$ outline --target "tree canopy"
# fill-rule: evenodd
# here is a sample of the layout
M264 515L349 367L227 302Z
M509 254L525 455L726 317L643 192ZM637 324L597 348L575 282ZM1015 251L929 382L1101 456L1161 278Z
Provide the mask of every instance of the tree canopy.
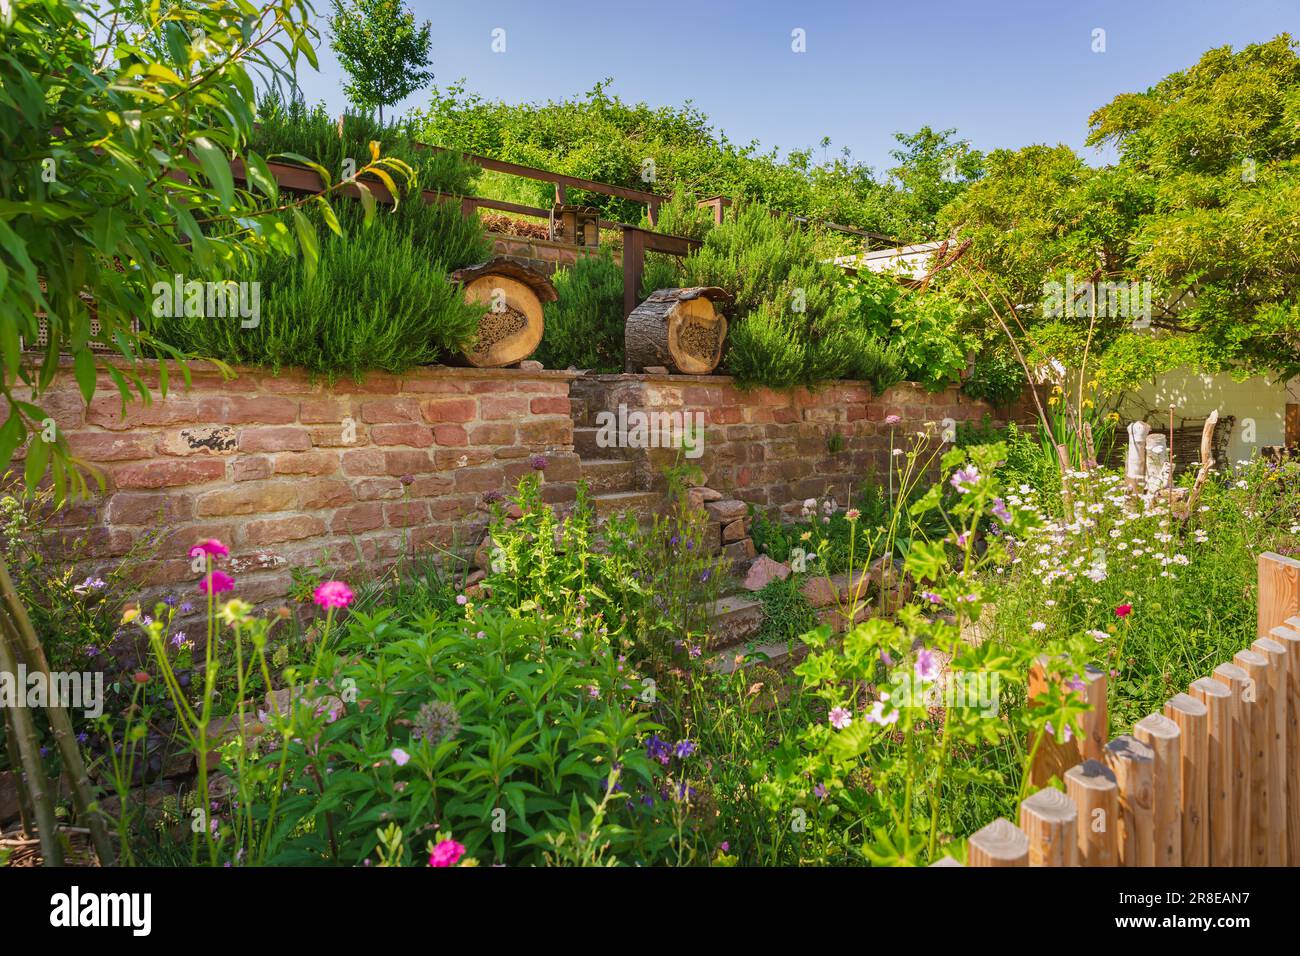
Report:
M377 109L382 124L384 107L393 105L431 81L434 73L427 69L430 59L430 21L418 25L412 12L395 0L333 0L334 14L330 20L331 46L349 77L343 90L354 107L367 111Z

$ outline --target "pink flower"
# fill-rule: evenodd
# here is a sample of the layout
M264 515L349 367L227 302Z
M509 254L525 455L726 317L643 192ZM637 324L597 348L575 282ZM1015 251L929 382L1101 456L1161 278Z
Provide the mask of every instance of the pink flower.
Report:
M939 676L939 663L933 652L927 649L922 649L918 653L914 669L916 677L920 680L925 681L933 680Z
M1115 615L1120 618L1125 618L1132 612L1132 605L1127 603L1116 606L1114 610Z
M189 554L191 558L206 555L214 558L219 557L224 557L229 555L229 548L216 539L208 539L201 542L190 549Z
M400 767L406 765L410 758L409 754L401 748L394 748L391 753L391 757L396 765Z
M320 606L327 609L336 608L344 608L352 603L354 596L352 590L344 583L339 581L327 581L318 586L314 591L313 600Z
M891 414L885 418L884 423L891 426L899 424L901 421L901 417L895 414Z
M436 844L430 856L429 867L452 867L459 861L466 851L464 846L455 840L447 839Z
M200 592L207 594L217 594L234 590L234 579L229 575L219 570L213 570L205 576L199 586Z
M837 729L843 729L847 727L851 724L851 716L848 710L842 707L835 707L829 713L829 719L832 726Z

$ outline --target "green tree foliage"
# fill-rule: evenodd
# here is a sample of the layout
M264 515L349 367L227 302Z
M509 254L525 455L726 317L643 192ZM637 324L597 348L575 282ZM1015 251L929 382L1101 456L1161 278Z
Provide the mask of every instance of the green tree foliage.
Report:
M393 105L431 81L434 73L426 68L430 60L430 21L418 26L413 13L396 0L332 0L334 13L330 20L331 46L350 79L343 90L355 107L368 111L377 108L382 124L384 106Z
M891 192L884 207L887 218L882 224L884 232L904 242L919 242L937 238L939 211L963 192L967 186L983 174L983 154L970 148L967 143L955 140L956 129L937 131L926 125L914 134L896 133L895 138L900 147L890 152L898 165L889 170L891 180L899 187Z
M891 171L895 182L882 182L846 152L828 156L829 140L820 141L821 161L809 150L793 150L781 156L776 149L763 150L757 142L735 144L693 105L660 107L626 103L608 90L613 80L606 79L582 96L542 103L511 104L488 100L459 84L434 89L428 108L411 113L417 137L423 141L599 181L669 195L680 189L695 198L744 196L771 209L880 232L924 236L937 205L977 173L977 157L953 141L950 132L935 133L927 128L912 136L900 136L899 167ZM636 223L644 208L628 201L570 190L573 200L598 206L607 219ZM549 184L494 183L495 187L515 190L495 197L544 206L552 202ZM949 155L958 157L956 184L943 180ZM922 187L924 194L912 200L899 190Z
M606 248L599 256L581 257L573 267L558 270L553 279L559 299L545 305L545 332L535 357L550 369L572 367L603 372L622 372L624 365L623 271Z
M972 239L968 274L956 269L949 288L971 304L976 329L994 330L984 295L1005 312L1017 304L1031 353L1080 361L1092 319L1086 314L1043 315L1044 285L1072 275L1077 282L1151 283L1150 327L1142 316L1103 314L1096 319L1092 347L1103 383L1113 388L1124 388L1184 363L1205 371L1272 372L1286 377L1300 371L1300 248L1294 242L1300 214L1300 58L1293 38L1284 34L1264 44L1209 50L1194 67L1171 75L1143 93L1123 94L1091 115L1090 145L1113 144L1120 156L1115 165L1091 170L1066 147L1031 146L1018 151L996 151L986 158L987 173L941 212L940 225Z
M257 8L232 0L210 0L201 4L80 3L75 0L18 0L0 6L0 322L6 416L0 431L0 471L8 466L19 444L33 434L23 469L29 487L49 472L57 492L83 481L40 401L67 351L85 400L95 394L101 374L111 381L125 401L151 396L140 372L143 346L173 354L153 336L152 287L180 273L188 280L227 281L265 253L301 254L308 267L317 259L317 237L299 207L326 203L324 197L283 200L262 156L247 146L254 125L252 71L272 81L286 79L301 57L315 66L309 5L301 0L274 0ZM20 359L19 344L37 342L37 313L45 313L48 336L39 368ZM358 173L383 167L398 175L401 165L366 153ZM232 176L231 161L240 158L249 173L246 188ZM92 340L115 348L112 362L88 348ZM167 366L160 365L160 392L168 389ZM145 324L139 335L131 329L136 318Z

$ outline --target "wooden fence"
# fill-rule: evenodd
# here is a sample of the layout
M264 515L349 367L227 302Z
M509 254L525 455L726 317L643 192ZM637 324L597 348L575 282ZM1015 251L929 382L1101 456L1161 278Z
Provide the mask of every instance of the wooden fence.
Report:
M1106 741L1106 674L1090 669L1084 691L1095 707L1083 718L1083 733L1066 742L1046 739L1032 769L1032 782L1042 785L1054 775L1065 782L1066 792L1046 786L1021 803L1019 826L1001 817L968 838L968 866L1300 866L1300 561L1267 552L1259 557L1257 640L1164 704L1163 711L1141 719L1130 733ZM1030 676L1030 700L1047 679L1040 667ZM956 866L950 857L933 865Z

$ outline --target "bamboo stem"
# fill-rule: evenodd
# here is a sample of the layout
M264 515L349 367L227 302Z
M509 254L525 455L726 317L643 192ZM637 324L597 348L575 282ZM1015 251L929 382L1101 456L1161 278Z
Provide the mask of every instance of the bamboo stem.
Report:
M34 832L35 822L33 814L33 808L28 793L22 785L22 765L17 744L17 731L8 708L3 708L5 738L8 761L19 784L17 788L22 834L29 838Z
M92 844L102 866L113 866L115 857L101 813L93 792L69 716L64 708L52 701L45 708L70 788L74 805L79 818L85 821L90 831ZM50 669L42 647L10 577L6 563L0 555L0 593L7 608L9 621L16 639L16 652L24 656L29 667L41 671L50 681Z
M45 774L41 763L35 728L30 709L25 706L12 707L12 720L16 730L16 737L20 760L20 788L25 788L33 808L44 866L63 866L63 854L59 842L53 803L47 788ZM17 676L16 656L10 642L12 622L5 613L0 615L0 671Z

